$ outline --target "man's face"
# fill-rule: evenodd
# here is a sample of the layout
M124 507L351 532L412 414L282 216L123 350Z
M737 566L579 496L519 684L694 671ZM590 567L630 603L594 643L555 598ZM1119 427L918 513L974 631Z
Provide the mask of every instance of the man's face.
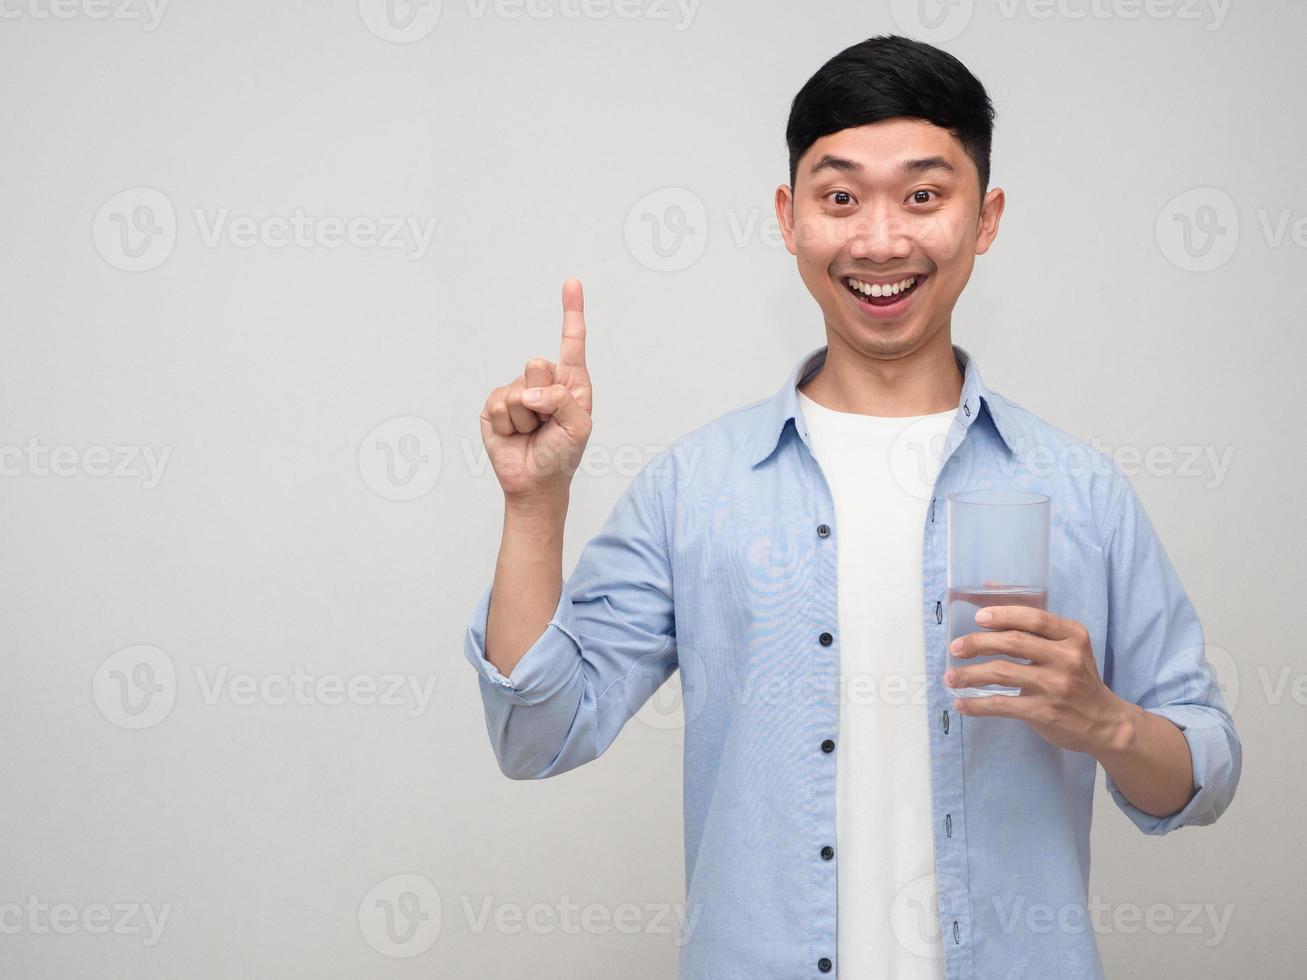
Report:
M917 349L950 324L954 304L970 276L975 255L985 252L996 235L1004 201L1002 189L990 190L981 206L978 171L958 140L946 130L920 119L896 118L833 133L816 141L798 161L793 193L786 184L777 188L776 209L788 250L797 257L801 277L823 310L827 327L852 348L880 358L900 357ZM856 291L852 279L866 284Z

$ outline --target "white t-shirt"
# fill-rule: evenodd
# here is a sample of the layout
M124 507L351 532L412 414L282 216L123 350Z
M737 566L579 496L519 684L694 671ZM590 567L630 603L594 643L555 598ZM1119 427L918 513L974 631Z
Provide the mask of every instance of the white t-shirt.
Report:
M923 530L946 435L958 410L916 417L882 417L839 412L823 407L799 391L799 402L813 450L833 497L836 518L840 695L837 747L837 968L841 980L942 980L944 962L935 890L923 612L921 607Z

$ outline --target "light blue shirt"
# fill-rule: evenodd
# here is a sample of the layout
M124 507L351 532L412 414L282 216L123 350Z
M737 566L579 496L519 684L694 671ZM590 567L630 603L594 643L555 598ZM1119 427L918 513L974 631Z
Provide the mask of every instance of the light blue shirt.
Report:
M800 359L777 394L727 413L661 451L636 475L595 537L584 546L549 624L506 679L483 655L490 587L481 595L465 637L465 655L478 672L488 734L501 771L515 780L554 777L597 758L673 671L680 669L684 716L685 905L678 974L681 980L787 980L836 976L836 754L839 750L837 564L840 535L831 494L811 449L796 391L826 360L824 346ZM974 358L953 346L964 383L922 534L927 696L920 717L929 730L935 877L902 899L901 908L922 934L942 937L948 979L1103 976L1087 896L1095 757L1055 747L1020 719L959 716L941 679L946 666L946 496L962 489L1007 488L1042 492L1052 497L1050 611L1086 625L1101 676L1114 693L1174 721L1190 746L1195 794L1179 812L1160 818L1139 810L1104 776L1110 796L1141 832L1155 835L1215 821L1231 802L1241 771L1241 745L1204 650L1203 628L1130 482L1108 457L984 386Z

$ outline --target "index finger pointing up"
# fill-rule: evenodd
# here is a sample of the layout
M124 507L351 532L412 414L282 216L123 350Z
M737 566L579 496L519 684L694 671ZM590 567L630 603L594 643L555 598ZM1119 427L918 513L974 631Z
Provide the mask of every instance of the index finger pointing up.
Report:
M584 305L583 293L581 283L575 279L568 279L563 286L562 298L564 311L562 337L559 363L577 367L585 367L585 338L586 334L583 311Z

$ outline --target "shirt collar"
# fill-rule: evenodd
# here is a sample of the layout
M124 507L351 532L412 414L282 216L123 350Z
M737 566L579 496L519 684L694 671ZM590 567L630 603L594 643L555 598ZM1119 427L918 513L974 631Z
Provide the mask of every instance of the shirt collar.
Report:
M791 370L784 385L764 403L762 418L750 455L750 462L753 467L767 459L774 452L780 441L787 423L799 417L798 387L815 374L825 362L828 346L823 346L802 357ZM966 429L980 417L982 404L1009 454L1016 454L1016 422L1007 409L984 384L976 360L965 349L955 344L952 348L958 365L965 377L958 407L958 418Z

